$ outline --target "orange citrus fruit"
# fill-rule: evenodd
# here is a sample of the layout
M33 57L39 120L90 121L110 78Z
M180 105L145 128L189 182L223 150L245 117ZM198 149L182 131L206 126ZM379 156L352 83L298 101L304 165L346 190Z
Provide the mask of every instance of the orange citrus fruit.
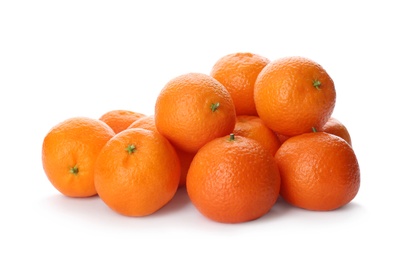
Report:
M342 138L348 143L352 146L351 137L348 130L344 124L337 119L332 117L326 122L326 124L321 127L318 131L322 131L328 133L333 134Z
M177 191L180 175L180 164L175 150L168 140L157 132L138 128L124 130L108 141L101 151L97 159L95 170L95 186L99 196L103 200L106 205L116 212L126 216L144 216L152 214L168 203L173 197Z
M268 128L265 124L258 116L241 115L237 116L235 128L233 133L238 136L242 136L254 139L271 151L271 154L274 156L279 147L280 147L281 143L276 134L272 130Z
M270 61L266 58L257 54L246 52L230 53L222 57L215 63L211 70L210 75L216 79L222 84L224 85L231 95L235 106L237 115L257 115L254 99L254 84L259 73Z
M184 151L176 147L174 147L178 155L180 162L180 178L179 187L181 187L185 186L186 178L190 164L195 154L196 153L192 153ZM157 131L156 127L155 126L155 120L153 115L149 116L147 116L140 119L136 121L129 126L129 128L141 128L153 131Z
M42 149L42 162L44 170L49 180L56 189L63 194L70 197L86 197L96 195L94 180L94 172L95 162L99 153L102 148L115 134L109 126L100 120L83 117L74 117L65 120L52 127L43 140Z
M129 125L138 119L144 117L145 115L140 113L128 110L110 110L101 116L99 119L103 121L109 125L114 131L116 133L118 133L128 128Z
M160 92L155 105L155 122L157 130L168 139L177 147L185 151L192 153L197 152L204 144L213 139L230 133L234 130L236 116L233 102L231 96L225 87L211 76L200 73L189 73L177 77L169 81Z
M187 152L177 148L175 148L179 158L180 162L181 169L180 174L180 178L179 187L185 187L186 183L187 176L191 163L194 158L196 153Z
M312 60L302 57L286 57L269 62L259 74L255 83L254 90L254 98L257 111L259 116L265 123L270 128L277 133L289 136L297 135L308 132L312 132L312 128L318 129L324 125L330 117L334 109L336 98L336 93L334 83L330 76L322 66Z
M280 141L281 143L281 144L291 137L292 136L288 136L277 133L275 133Z
M135 128L140 128L149 130L153 131L157 131L155 124L155 122L154 115L148 115L150 116L145 116L136 120L128 126L128 129Z
M214 221L226 223L238 223L253 220L259 218L267 213L275 203L279 195L280 181L279 170L273 157L267 149L258 142L252 139L231 134L230 136L226 136L214 139L202 147L195 156L191 164L187 177L186 187L189 196L193 204L201 214Z
M360 168L355 153L349 144L344 140L337 136L323 132L317 132L315 133L308 133L289 138L280 147L275 156L281 175L281 189L280 193L284 200L293 205L305 209L323 211L333 210L341 207L349 203L357 195L360 185Z

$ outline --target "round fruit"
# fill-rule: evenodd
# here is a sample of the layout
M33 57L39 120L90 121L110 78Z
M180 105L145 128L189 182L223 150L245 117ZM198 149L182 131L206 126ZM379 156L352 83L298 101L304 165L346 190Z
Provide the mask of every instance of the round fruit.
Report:
M289 203L295 206L306 209L311 210L325 211L337 209L349 203L357 195L360 185L360 171L358 162L355 153L349 144L344 140L337 136L323 132L317 132L315 133L308 133L289 138L280 147L275 156L281 175L281 196Z
M180 176L180 164L176 153L172 145L161 135L157 132L143 129L129 129L121 132L111 139L100 152L95 169L95 187L101 199L113 210L125 216L144 216L152 214L161 208L172 199L177 190Z
M132 111L126 110L111 110L102 115L99 119L102 121L106 123L113 129L115 133L118 133L128 128L129 125L140 118L144 117L146 115Z
M198 73L190 73L176 77L167 83L158 96L155 107L155 121L157 130L172 142L176 146L181 149L188 152L194 153L205 144L212 139L228 134L233 131L235 124L235 109L230 95L223 85L209 75Z
M242 115L237 117L236 125L233 133L236 135L242 136L254 139L271 151L271 154L274 156L279 147L280 147L281 143L276 134L266 126L262 120L256 116L252 116Z
M240 52L229 54L219 59L214 65L210 73L210 75L216 79L222 84L224 85L231 95L234 103L237 115L257 115L254 99L254 84L258 75L263 68L269 63L268 59L260 55L251 53L243 53Z
M95 162L98 155L103 146L115 135L114 131L106 124L99 120L83 117L73 117L65 120L54 126L46 135L43 141L42 150L42 162L44 170L49 180L56 189L63 194L70 197L86 197L96 195L94 180L94 172Z
M333 134L342 138L348 143L351 145L352 145L351 138L349 133L348 130L344 124L343 124L338 120L332 117L331 117L321 129L318 130L324 132L328 133Z
M180 178L179 187L184 187L186 184L187 175L192 161L194 158L196 153L192 153L181 150L182 149L175 148L179 158L180 162L181 169L180 172Z
M205 216L217 222L230 223L236 223L248 221L256 219L266 214L272 207L275 203L279 195L280 179L279 171L272 154L254 139L231 135L218 138L211 141L201 148L195 156L191 164L187 177L186 187L189 197L196 208Z
M149 115L136 120L128 126L128 129L135 128L140 128L155 131L157 131L155 124L155 122L154 115Z
M186 178L187 173L191 162L194 157L195 153L190 153L182 150L176 147L175 148L175 149L180 161L180 178L179 187L181 187L185 186ZM153 131L157 131L155 124L155 121L154 116L146 116L136 121L129 126L129 128L141 128Z
M308 132L312 132L312 128L318 129L324 125L330 117L334 109L336 97L335 87L333 81L324 68L312 60L301 57L287 57L270 62L259 74L254 87L254 98L258 115L273 131L283 135L292 136Z

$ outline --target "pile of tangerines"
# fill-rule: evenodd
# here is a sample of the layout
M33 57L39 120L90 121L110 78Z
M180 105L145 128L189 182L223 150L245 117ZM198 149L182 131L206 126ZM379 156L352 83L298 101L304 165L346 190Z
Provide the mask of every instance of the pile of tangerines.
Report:
M308 210L321 211L335 210L349 203L357 195L360 185L360 170L347 128L332 116L336 101L336 90L332 79L321 65L305 57L285 57L271 61L263 56L251 53L233 53L220 58L208 73L189 73L172 78L162 89L156 100L154 116L127 110L113 110L106 112L99 118L75 117L67 119L54 126L44 137L42 151L42 161L44 170L50 182L60 193L70 197L85 197L98 195L107 206L118 213L127 216L147 216L157 211L169 202L181 187L185 187L192 203L198 211L211 220L226 223L238 223L253 220L263 216L273 207L280 195L290 205Z

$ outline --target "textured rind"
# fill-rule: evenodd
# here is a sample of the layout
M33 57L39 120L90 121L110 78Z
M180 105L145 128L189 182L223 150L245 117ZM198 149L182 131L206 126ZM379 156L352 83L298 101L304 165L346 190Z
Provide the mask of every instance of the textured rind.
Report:
M130 124L139 119L145 117L145 115L143 114L132 111L126 110L111 110L102 115L99 119L107 124L113 129L115 133L120 133L118 132L122 131L127 128Z
M308 59L300 57L289 57L279 59L269 63L259 74L254 87L254 98L259 117L273 130L278 133L289 136L297 135L302 133L311 132L312 127L318 128L324 125L330 117L334 109L336 98L336 93L333 81L324 69L318 64ZM319 80L321 84L318 90L313 85L313 80Z
M237 115L257 115L254 99L254 84L259 73L270 61L263 56L251 53L232 53L221 58L215 63L210 73L210 75L219 81L230 93L235 105Z
M105 123L99 120L83 117L73 117L65 120L52 127L43 140L42 151L42 162L44 171L52 185L60 192L65 195L71 197L86 197L96 195L94 184L93 171L96 158L98 154L107 141L115 135L114 131ZM78 166L78 173L74 174L70 173L70 168Z
M279 194L280 180L279 171L273 158L268 151L255 141L251 139L243 137L238 137L233 141L228 141L228 137L222 137L212 141L201 148L192 161L187 177L187 190L191 200L198 210L204 215L213 220L221 222L236 223L252 220L260 217L268 212L275 203Z
M236 123L234 130L234 134L238 136L242 136L250 138L255 140L265 147L270 150L271 154L274 155L279 147L280 147L281 143L276 134L269 128L266 125L260 118L256 116L241 115L237 116Z
M342 138L348 143L352 146L352 142L350 134L348 131L348 130L340 121L335 118L331 117L326 123L326 124L321 127L322 128L317 130L320 131L325 132L333 134Z
M206 143L210 140L231 133L235 125L235 110L232 99L230 95L223 85L213 78L207 75L198 73L189 73L175 78L168 82L159 95L156 101L155 110L155 121L157 130L178 147L185 151L191 152L195 152ZM213 112L210 105L219 103L219 107Z
M118 134L107 143L99 155L95 172L95 184L97 192L103 201L112 209L121 214L129 216L145 216L153 213L166 204L174 195L177 190L180 176L180 163L174 147L162 136L158 132L137 128L125 130ZM135 152L131 154L126 152L126 148L129 144L133 144L136 148Z
M358 162L354 152L350 145L341 138L331 134L321 132L319 133L309 133L290 138L283 144L277 152L275 157L281 174L281 196L288 202L299 207L311 210L332 210L343 206L352 201L357 194L360 186L360 171Z

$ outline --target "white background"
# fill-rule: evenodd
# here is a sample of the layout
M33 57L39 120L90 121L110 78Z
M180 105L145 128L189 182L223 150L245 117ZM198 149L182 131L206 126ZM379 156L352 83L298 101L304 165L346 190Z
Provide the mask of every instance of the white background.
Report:
M379 259L407 259L407 173L407 100L406 95L408 68L407 12L403 1L220 1L10 1L0 1L0 163L0 206L0 259L40 258L47 259L99 259L103 257L114 259L148 259L158 257L165 259L267 259L369 259L377 255ZM232 52L254 52L272 60L285 56L299 55L313 59L326 69L336 83L337 99L334 115L348 127L361 168L361 188L355 199L346 207L330 212L313 212L292 208L280 200L267 215L255 221L234 225L215 223L201 216L190 203L185 190L179 191L171 202L153 215L141 218L128 218L112 212L96 197L81 199L66 198L57 192L47 180L41 164L41 144L48 130L61 121L74 116L86 116L95 118L112 109L126 109L149 114L153 113L156 96L167 81L176 76L190 72L208 73L217 59Z

